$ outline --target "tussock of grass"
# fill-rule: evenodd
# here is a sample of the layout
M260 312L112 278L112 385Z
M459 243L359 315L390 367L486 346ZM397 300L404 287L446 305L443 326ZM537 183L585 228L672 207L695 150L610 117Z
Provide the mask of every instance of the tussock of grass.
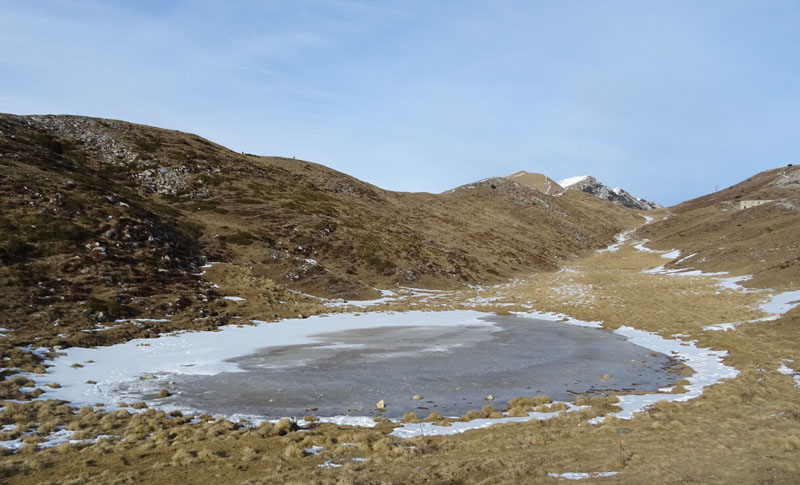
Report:
M427 422L436 422L440 421L444 419L443 414L437 411L433 411L422 421Z
M401 419L402 423L416 423L421 422L417 413L412 411L409 411L405 413Z
M548 404L552 402L550 398L544 394L540 396L532 397L517 397L510 400L509 405L510 409L516 408L520 408L524 410L530 411L534 408L544 404Z

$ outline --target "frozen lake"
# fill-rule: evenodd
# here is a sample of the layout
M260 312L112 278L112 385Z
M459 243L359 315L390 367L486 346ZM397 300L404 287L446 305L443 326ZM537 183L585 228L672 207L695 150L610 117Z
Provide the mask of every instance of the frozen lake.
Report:
M157 400L158 404L224 415L251 415L269 417L316 415L323 416L361 416L380 415L397 419L408 411L416 411L422 418L434 410L448 416L458 416L489 403L501 410L513 397L545 394L556 400L569 400L577 394L607 390L628 391L654 391L674 384L677 375L665 371L676 363L667 356L628 342L624 337L602 330L515 316L482 316L463 325L455 321L448 325L425 325L424 313L418 321L396 314L398 318L395 326L387 314L380 317L380 325L369 327L370 314L359 317L359 328L309 334L307 343L263 346L249 353L225 360L236 368L213 374L164 373L147 382L135 381L118 386L119 393L150 402L159 388L169 388L173 396ZM388 404L384 412L375 411L375 404L382 399ZM411 400L415 393L423 396L422 400ZM483 399L490 394L494 396L494 403Z

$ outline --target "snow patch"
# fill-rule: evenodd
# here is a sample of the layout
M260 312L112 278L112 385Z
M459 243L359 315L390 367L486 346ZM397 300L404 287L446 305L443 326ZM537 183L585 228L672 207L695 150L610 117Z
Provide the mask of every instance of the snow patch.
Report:
M589 178L588 174L582 176L578 176L566 178L558 181L558 184L565 189L570 186L577 184Z
M793 309L800 304L800 290L793 291L788 291L771 296L768 300L760 304L759 307L763 312L773 315L775 319Z
M744 322L726 322L728 323L723 323L703 326L703 330L714 331L724 331L733 330L739 325Z
M689 255L682 258L677 261L675 261L675 264L678 264L684 262L689 259L697 255L697 253L693 253Z
M24 444L22 439L17 438L19 439L11 440L0 441L0 447L15 452L22 448Z
M747 292L749 290L741 286L739 283L752 279L753 275L745 275L741 276L738 276L726 278L718 278L719 286L725 289Z
M648 242L650 240L646 239L645 239L633 246L638 250L643 252L658 253L663 251L661 251L653 250L645 247L644 244Z
M657 267L641 271L645 274L651 274L673 276L688 276L692 277L707 276L711 277L716 276L720 276L728 274L727 272L704 273L700 270L690 270L685 268L667 269L663 265Z
M618 251L623 244L629 239L631 234L634 230L628 230L615 235L616 242L604 249L597 250L601 253L604 252L614 252Z
M559 479L576 480L581 480L590 478L603 477L608 477L615 476L620 473L615 471L613 472L592 472L588 473L580 472L569 472L560 474L554 473L548 473L548 476Z
M527 413L527 416L498 418L494 419L486 418L474 419L467 422L454 422L447 426L439 426L433 423L405 423L393 430L390 434L402 438L408 438L420 436L442 436L459 434L470 430L487 428L497 424L508 423L514 422L519 423L535 420L547 420L556 416L561 412L557 411L551 413L531 412ZM568 407L568 411L583 409L583 406L577 406L571 403L565 403Z
M115 320L115 323L124 323L129 322L138 323L136 322L143 323L160 323L169 322L169 319L163 318L156 319L154 318L136 318L134 319L119 319ZM112 327L105 327L108 328L114 328Z
M45 449L54 447L64 443L76 444L87 443L95 443L102 439L114 438L114 436L108 435L100 435L94 438L81 440L72 440L71 436L76 432L68 430L63 426L58 426L54 432L44 436L44 441L37 445L39 449ZM0 448L4 448L16 452L24 445L22 437L14 440L0 441ZM30 436L34 434L32 431L27 431L21 434L24 436ZM3 426L3 431L14 431L15 427L10 430Z
M324 417L318 417L317 421L320 422L331 423L342 426L354 426L370 428L377 426L373 418L365 416L345 416Z
M354 307L362 309L386 303L391 303L403 300L404 296L397 295L393 290L382 290L374 288L381 293L381 298L370 300L360 300L338 301L330 301L326 303L329 307Z
M788 363L793 363L793 360L786 359L781 362L781 366L777 369L782 375L792 376L795 383L795 387L800 388L800 371L797 371L791 368L786 365Z
M709 325L703 327L704 330L717 331L725 331L732 330L744 323L753 323L776 320L789 311L800 305L800 290L795 290L781 293L771 296L765 301L759 304L759 309L768 315L764 317L747 321L731 322ZM739 279L744 277L735 277Z
M679 257L681 253L681 250L677 249L672 250L661 255L662 258L669 259L675 259Z

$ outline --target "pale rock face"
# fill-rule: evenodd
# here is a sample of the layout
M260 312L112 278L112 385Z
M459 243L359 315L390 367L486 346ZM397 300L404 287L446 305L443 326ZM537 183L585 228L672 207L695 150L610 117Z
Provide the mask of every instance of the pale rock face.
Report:
M572 177L557 182L567 190L580 190L602 199L634 209L643 210L657 209L662 207L660 204L642 199L631 194L619 187L613 188L608 187L591 176L585 175L584 176Z
M568 190L580 190L605 200L638 210L649 210L663 207L658 204L632 195L620 187L610 188L593 177L588 175L570 177L557 182L546 175L539 173L533 173L521 170L502 178L521 185L533 188L543 194L557 196Z

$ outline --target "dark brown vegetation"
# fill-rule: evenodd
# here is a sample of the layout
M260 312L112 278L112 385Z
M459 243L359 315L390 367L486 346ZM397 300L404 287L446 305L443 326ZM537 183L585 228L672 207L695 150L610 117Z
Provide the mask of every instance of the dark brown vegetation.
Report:
M219 291L203 278L201 266L208 261L225 261L237 268L235 291L256 291L262 304L260 318L268 319L314 311L303 307L308 299L286 291L286 287L326 297L358 298L378 295L374 288L400 284L425 287L454 288L462 285L499 282L513 275L557 268L562 260L605 245L617 231L637 218L632 213L578 194L556 198L503 179L493 179L438 195L388 192L317 164L297 160L239 154L190 134L115 121L69 116L1 116L0 124L0 317L18 345L54 346L99 345L180 328L211 328L228 322L230 312ZM161 317L174 314L169 323L128 323L99 332L97 327L120 319Z
M0 326L6 329L0 339L0 440L23 439L22 450L0 456L0 483L535 483L556 481L547 473L619 471L621 475L597 480L630 483L794 483L800 475L800 392L791 377L776 372L781 362L800 363L800 314L797 309L775 321L745 324L730 332L705 331L703 325L760 317L755 304L764 294L722 290L709 278L678 278L641 273L667 260L626 246L616 253L593 253L610 242L614 233L641 223L640 215L574 190L556 198L503 179L489 179L441 195L390 193L314 163L234 153L193 135L114 121L75 117L23 117L2 114L0 124ZM684 403L659 403L632 420L590 425L587 419L617 409L614 395L577 398L592 407L547 421L498 426L450 437L421 437L403 440L387 435L394 426L382 419L373 430L314 423L302 430L291 420L257 426L154 410L149 400L104 413L102 406L75 409L62 402L41 399L59 383L16 375L19 369L43 374L47 362L29 348L104 345L183 328L212 329L237 317L269 320L324 311L318 303L290 289L331 297L368 297L394 284L453 289L465 283L495 283L525 275L519 284L484 289L513 304L485 311L537 310L562 312L587 320L603 320L607 329L628 325L670 337L677 332L698 340L698 345L729 351L726 363L739 369L739 376L709 388L700 398ZM755 274L752 287L798 288L798 166L761 173L737 186L668 209L669 217L637 231L650 247L699 254L667 265ZM507 410L512 415L564 408L544 397L514 399ZM37 444L63 425L78 442L41 450ZM476 291L464 290L435 301L437 308L464 308ZM452 422L436 412L429 416L408 414L406 422ZM737 200L763 198L775 202L739 211ZM460 419L497 416L500 411L488 405ZM385 305L382 309L432 308L423 301ZM225 302L223 295L248 297L244 303ZM554 291L563 287L579 288L578 296ZM130 320L169 317L168 322ZM548 271L567 263L571 271ZM228 263L202 268L210 260ZM326 461L341 468L320 468Z

